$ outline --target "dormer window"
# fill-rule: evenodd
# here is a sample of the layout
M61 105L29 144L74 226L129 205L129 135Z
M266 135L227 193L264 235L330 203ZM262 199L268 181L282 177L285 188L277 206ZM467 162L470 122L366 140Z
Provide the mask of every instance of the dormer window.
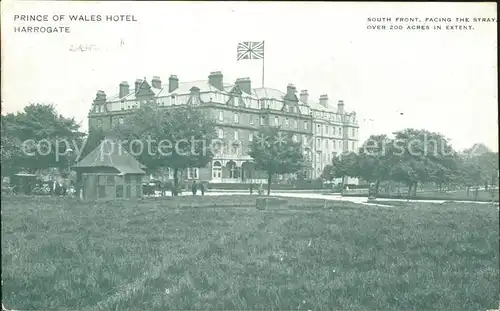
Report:
M240 106L240 98L236 96L234 98L234 105L236 106Z

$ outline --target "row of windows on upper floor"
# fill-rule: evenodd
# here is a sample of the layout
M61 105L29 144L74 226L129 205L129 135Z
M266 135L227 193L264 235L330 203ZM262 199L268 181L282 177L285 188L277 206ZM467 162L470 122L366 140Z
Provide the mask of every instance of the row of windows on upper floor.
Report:
M294 119L290 122L289 118L285 118L283 124L285 127L289 127L298 128L298 121ZM336 136L342 136L342 127L337 127L331 126L332 131L331 135ZM234 123L239 124L239 114L234 112L233 117ZM330 126L324 124L324 135L330 135L329 132ZM277 126L281 125L279 116L275 116L274 121L274 125ZM321 134L321 130L322 128L320 124L317 124L316 130L316 134ZM351 130L351 137L356 137L357 130L353 127ZM119 117L115 122L122 124L124 123L124 117ZM260 125L265 125L265 117L261 115L260 121ZM223 111L220 111L219 118L220 121L224 120ZM97 127L102 127L102 120L98 119L97 122ZM308 131L308 123L306 120L304 123L304 129ZM250 125L254 124L252 116L250 116Z
M329 150L330 146L335 149L336 148L342 148L343 140L327 139L322 139L318 138L316 141L315 150L319 150L324 148ZM299 141L299 138L301 138L301 142L307 142L308 140L306 135L299 136L293 133L292 137L292 141L297 142ZM239 141L242 137L239 130L235 130L231 133L233 134L232 138L234 142ZM217 137L220 139L229 138L225 134L224 129L218 127L217 132ZM248 132L248 141L253 141L255 134L254 132ZM356 142L352 142L352 146L355 146Z
M311 113L308 107L304 106L300 107L300 109L293 106L283 105L283 102L271 99L267 99L259 100L260 104L256 104L257 100L249 98L243 99L239 97L235 96L232 102L235 107L246 107L258 109L268 109L293 113L297 112L307 115ZM145 104L150 103L155 103L159 106L169 106L182 105L189 101L190 95L178 95L180 96L175 96L151 99L152 100L131 101L111 102L110 110L112 111L136 109ZM331 112L321 111L313 111L312 116L316 118L327 120L333 122L339 122L356 123L356 115L344 115L344 120L342 120L342 115ZM93 113L102 113L106 111L103 105L95 105ZM199 103L199 97L193 96L190 102L195 105ZM223 100L221 103L225 103L229 101L229 97ZM199 96L205 102L203 98L203 94ZM219 96L223 96L220 93ZM209 98L210 101L213 98Z
M342 136L342 127L338 127L327 125L320 126L322 125L317 123L316 128L316 134L330 135L330 131L329 132L330 126L332 130L331 133L333 136L337 135ZM285 117L282 124L280 116L275 116L273 126L279 126L283 125L284 127L299 128L298 120ZM234 124L238 124L240 122L239 118L239 114L236 112L232 112ZM225 121L224 111L219 111L219 121ZM266 116L260 116L260 125L265 125ZM350 133L352 137L356 137L357 132L355 128L352 128ZM249 116L249 122L252 126L254 123L254 118L251 116ZM304 130L308 130L308 122L304 120ZM324 131L322 132L323 127Z

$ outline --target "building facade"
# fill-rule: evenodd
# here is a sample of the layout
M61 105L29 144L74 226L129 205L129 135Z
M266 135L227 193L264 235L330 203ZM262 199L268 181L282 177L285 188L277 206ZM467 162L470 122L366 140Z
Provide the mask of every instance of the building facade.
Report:
M293 139L302 143L308 167L303 172L305 178L312 179L320 177L324 166L330 163L333 155L348 151L356 151L358 147L358 125L355 112L346 112L341 99L335 107L328 103L328 95L321 95L318 102L310 99L307 90L302 90L298 97L296 87L292 84L288 85L284 91L270 88L252 88L250 78L239 78L233 83L226 83L221 72L213 72L204 80L182 82L176 75L171 75L165 85L158 76L153 77L150 84L146 79L137 79L132 87L126 82L120 82L117 95L108 98L104 91L98 91L88 116L89 122L89 131L98 128L110 128L115 123L123 122L125 115L132 113L142 105L151 104L166 108L181 105L195 105L206 111L218 124L217 131L218 137L226 142L207 167L190 169L183 173L183 177L188 180L195 179L217 183L257 182L266 180L264 175L253 168L252 159L247 153L256 132L261 126L280 126L283 131L291 134Z

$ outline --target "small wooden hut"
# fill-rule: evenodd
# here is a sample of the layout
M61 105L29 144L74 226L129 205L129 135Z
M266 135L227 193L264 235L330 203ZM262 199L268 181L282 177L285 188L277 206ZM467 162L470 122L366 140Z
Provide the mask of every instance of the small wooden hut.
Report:
M116 139L106 138L100 145L71 168L77 173L76 182L76 195L82 199L87 200L133 199L143 197L142 180L145 174L145 166L140 163L121 146Z

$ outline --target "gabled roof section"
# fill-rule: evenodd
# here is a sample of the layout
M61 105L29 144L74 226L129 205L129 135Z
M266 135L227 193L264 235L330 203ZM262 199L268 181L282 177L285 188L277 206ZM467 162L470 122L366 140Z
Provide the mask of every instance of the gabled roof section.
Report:
M243 94L243 92L238 85L234 85L229 92L229 93L234 94L239 94L239 95Z
M138 89L135 93L136 96L142 96L155 95L154 92L149 84L146 79L143 79Z
M76 169L98 167L108 167L117 169L121 174L145 174L143 168L147 168L140 163L122 147L116 139L110 138L106 138L101 143L101 144L71 168Z

